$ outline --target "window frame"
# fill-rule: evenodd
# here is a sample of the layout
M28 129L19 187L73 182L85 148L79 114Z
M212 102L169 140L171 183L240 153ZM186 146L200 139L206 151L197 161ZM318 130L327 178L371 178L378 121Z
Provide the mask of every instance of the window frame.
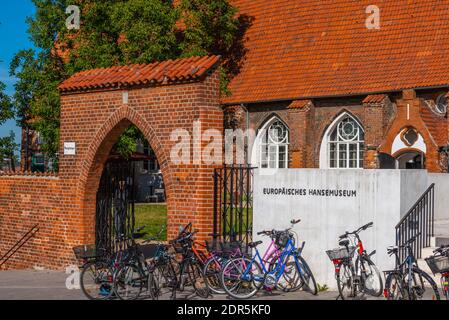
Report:
M277 117L273 117L260 129L258 137L258 148L259 150L258 155L259 167L262 169L285 169L289 168L289 156L290 134L290 129L282 120ZM273 126L278 123L281 124L285 129L286 136L281 141L275 141L270 134ZM281 148L285 148L284 153L284 158L282 162L283 166L281 166L280 152ZM270 165L274 162L274 166ZM263 157L266 156L266 159Z
M352 169L359 170L364 169L365 145L365 132L363 127L357 119L348 113L343 113L329 126L324 136L322 143L322 148L325 147L325 154L321 149L320 156L320 168L342 170L348 170ZM347 118L357 126L358 131L355 137L351 139L345 139L340 133L340 126ZM342 154L341 155L342 148L344 153L344 159L341 158ZM341 163L342 159L345 162L344 167ZM351 150L351 146L355 146L355 150ZM326 158L324 162L322 158L324 154ZM355 161L355 166L351 168L351 166ZM350 155L355 153L355 158ZM337 138L332 138L333 135Z

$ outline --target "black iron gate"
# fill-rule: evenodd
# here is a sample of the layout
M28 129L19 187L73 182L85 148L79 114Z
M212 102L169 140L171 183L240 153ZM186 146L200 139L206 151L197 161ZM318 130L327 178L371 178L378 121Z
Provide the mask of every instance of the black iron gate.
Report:
M135 188L134 181L134 163L130 161L118 160L107 162L104 169L97 194L96 209L96 244L97 252L112 253L126 246L127 241L117 241L127 239L133 236L135 222L134 211Z
M254 168L247 166L232 166L215 169L214 176L214 233L216 236L221 235L223 242L237 241L241 241L246 245L252 241L253 202L253 182Z

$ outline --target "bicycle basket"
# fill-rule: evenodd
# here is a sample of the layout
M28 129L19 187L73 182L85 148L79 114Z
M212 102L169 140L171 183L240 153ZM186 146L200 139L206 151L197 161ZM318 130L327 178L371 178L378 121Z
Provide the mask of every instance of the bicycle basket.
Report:
M430 257L425 259L425 260L433 274L448 272L449 270L449 257L441 256L434 256Z
M96 246L94 245L81 245L83 246L79 246L73 247L73 249L76 259L80 260L91 259L95 258L99 256L97 253Z
M286 232L281 232L276 235L275 242L278 247L283 248L287 245L288 241L292 236L290 233Z
M337 260L341 260L348 259L352 258L355 252L356 247L354 246L348 248L344 247L326 251L326 252L328 256L331 261Z

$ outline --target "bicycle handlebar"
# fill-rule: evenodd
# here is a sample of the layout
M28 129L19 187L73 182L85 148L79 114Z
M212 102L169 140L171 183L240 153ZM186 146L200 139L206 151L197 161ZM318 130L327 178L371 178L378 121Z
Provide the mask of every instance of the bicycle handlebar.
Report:
M257 235L264 235L269 236L273 234L273 231L260 231L262 232L258 232Z
M349 235L356 235L362 231L364 231L373 226L374 223L372 222L369 223L361 227L354 231L350 232L346 231L346 233L342 235L339 236L340 239L346 238Z

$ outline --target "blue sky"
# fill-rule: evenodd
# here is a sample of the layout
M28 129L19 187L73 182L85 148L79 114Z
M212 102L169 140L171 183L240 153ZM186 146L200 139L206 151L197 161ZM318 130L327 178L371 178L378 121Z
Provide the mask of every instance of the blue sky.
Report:
M0 75L0 81L4 82L7 86L7 94L11 95L14 91L13 86L16 79L9 77L9 65L12 58L15 53L22 49L32 48L33 46L28 36L27 31L26 17L34 15L34 5L31 0L15 0L13 1L2 1L2 10L0 10L0 34L1 38L0 47ZM19 143L20 137L20 129L15 125L15 121L12 120L0 126L0 136L8 135L10 130L13 130L16 134L16 138Z

